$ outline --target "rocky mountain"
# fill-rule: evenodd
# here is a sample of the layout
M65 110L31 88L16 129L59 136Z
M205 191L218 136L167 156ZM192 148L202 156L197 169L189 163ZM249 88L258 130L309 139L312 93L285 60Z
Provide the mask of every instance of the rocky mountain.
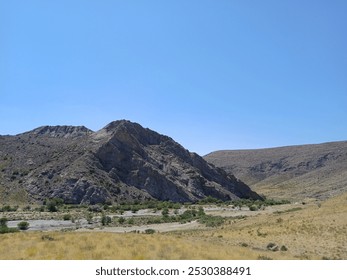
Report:
M217 151L204 156L207 161L233 174L249 185L257 192L270 197L296 199L310 198L325 199L342 193L347 191L347 141L342 142L334 142L311 145L305 145L253 150L233 150Z
M149 129L128 121L123 120L112 122L101 130L94 132L82 126L44 126L25 133L14 136L0 136L0 202L16 201L27 202L42 202L47 198L60 197L67 203L81 204L79 203L91 204L118 201L140 201L149 199L168 200L179 202L195 201L210 195L223 200L243 198L252 198L257 199L261 198L245 184L223 170L208 163L200 156L185 149L168 136L161 135Z

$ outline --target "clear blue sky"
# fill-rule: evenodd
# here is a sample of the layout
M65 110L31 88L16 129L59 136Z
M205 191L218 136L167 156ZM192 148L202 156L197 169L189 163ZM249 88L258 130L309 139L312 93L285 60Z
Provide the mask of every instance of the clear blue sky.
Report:
M264 0L260 1L242 0L159 0L155 1L95 0L0 0L0 135L21 133L43 125L84 125L96 131L113 120L127 119L170 136L187 148L202 155L215 150L253 148L347 140L347 0Z

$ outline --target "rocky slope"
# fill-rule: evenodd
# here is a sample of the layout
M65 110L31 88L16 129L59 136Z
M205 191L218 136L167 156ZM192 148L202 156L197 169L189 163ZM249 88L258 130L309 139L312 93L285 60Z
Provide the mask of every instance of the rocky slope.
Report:
M347 141L342 142L333 142L320 144L282 147L277 148L250 150L235 150L217 151L209 154L204 157L207 161L233 174L249 185L256 191L270 197L295 199L312 198L325 199L342 193L347 191Z
M169 137L157 133L149 129L145 129L138 124L123 120L112 122L96 133L84 127L60 126L44 126L25 133L14 136L0 136L0 202L17 201L15 202L43 201L47 198L57 197L62 198L65 202L77 204L82 203L91 204L118 201L130 201L152 199L178 201L195 201L210 195L225 200L243 198L261 198L245 184L230 174L209 164L197 154L191 153Z

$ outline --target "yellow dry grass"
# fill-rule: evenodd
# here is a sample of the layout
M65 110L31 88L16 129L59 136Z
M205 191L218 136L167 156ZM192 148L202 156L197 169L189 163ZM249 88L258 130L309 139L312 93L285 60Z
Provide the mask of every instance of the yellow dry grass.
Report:
M101 232L96 233L82 232L51 232L47 233L37 232L27 233L20 233L3 235L0 242L0 259L63 259L67 260L72 259L76 260L97 259L233 259L231 258L241 259L248 254L246 248L235 247L231 246L226 247L221 243L206 242L205 238L201 239L183 238L180 236L169 236L161 234L150 235L129 233L125 234L120 234ZM48 236L53 239L48 241ZM43 240L42 236L46 236Z
M297 207L298 211L277 213L264 215L260 215L226 225L223 229L219 229L212 234L222 236L226 243L234 246L238 244L245 246L252 251L258 251L260 255L275 259L347 259L347 193L338 197L334 198L322 203L312 204L300 210L300 205ZM266 248L269 243L274 243L278 245L279 251L275 252L270 251ZM286 251L279 250L285 245Z

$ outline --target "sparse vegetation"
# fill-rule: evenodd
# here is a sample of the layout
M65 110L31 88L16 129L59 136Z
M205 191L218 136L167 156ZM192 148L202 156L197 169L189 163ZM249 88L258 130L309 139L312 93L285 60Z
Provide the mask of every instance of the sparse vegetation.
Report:
M288 213L302 210L304 208L300 207L294 207L296 208L292 208L282 211L277 211L273 213L277 214Z
M19 207L17 206L12 206L7 205L3 206L1 209L0 207L0 212L15 212L17 211Z
M208 227L216 227L220 226L224 223L225 219L225 218L218 216L204 215L199 218L199 222L207 226Z
M219 199L215 198L211 196L207 196L206 198L201 199L198 203L203 205L208 204L212 204L219 205L223 203L223 201Z
M343 259L347 258L343 249L346 244L345 235L347 225L344 218L347 210L342 202L322 202L320 208L316 207L316 202L308 203L301 207L291 204L274 206L265 211L259 210L256 216L243 205L241 210L233 207L229 204L210 205L198 204L181 204L179 209L163 207L159 212L156 207L157 203L152 204L153 208L137 213L132 213L132 203L121 207L129 207L124 216L119 214L119 210L114 210L114 204L106 208L102 205L98 205L102 212L88 211L88 206L59 205L58 212L48 212L47 206L41 213L35 205L29 208L21 207L15 212L3 212L6 217L0 219L0 233L16 233L3 235L6 239L0 239L1 249L16 243L24 248L25 240L31 236L37 236L38 232L27 232L25 236L18 233L18 228L7 228L7 217L9 217L12 225L14 219L20 221L25 215L40 218L61 220L70 216L76 218L76 224L72 227L61 232L54 232L47 234L41 233L28 251L23 250L23 255L18 249L17 254L28 259L38 259L44 255L38 252L50 244L55 247L67 242L67 238L75 238L76 246L73 250L83 259L92 258L98 255L101 260L108 257L115 259L123 257L131 259L142 258L170 259L199 258L215 256L218 260L224 258L229 259L240 258L255 259L322 259L322 255L327 259ZM71 232L76 228L83 229L83 221L87 218L93 224L92 228L104 226L111 227L124 227L124 231L134 233L99 235L105 237L100 244L91 242L89 250L84 246L77 247L80 237L90 240L100 234L95 231L88 233ZM131 254L131 249L126 252L121 252L116 250L117 254L107 251L108 245L104 246L102 242L113 244L115 238L124 238L121 242L128 245L129 240L135 241L134 250L140 254ZM145 253L141 238L152 236L155 232L156 238L152 245L156 250L151 250ZM161 230L167 226L158 224L176 222L178 227L182 225L185 229L165 233ZM201 252L193 255L189 252L190 245L199 246L199 242L204 243L205 253ZM66 258L74 253L66 249L63 254L57 250L55 259ZM158 250L167 242L175 244L169 252ZM221 250L219 255L213 253L215 247ZM106 251L106 256L97 254L102 250ZM54 256L45 251L47 259ZM46 246L41 248L40 241L45 242ZM8 255L4 256L0 254L0 258L8 258ZM344 203L347 198L341 198ZM259 250L264 251L259 256ZM176 225L169 226L175 229ZM152 214L155 209L157 214ZM211 210L217 208L221 210ZM10 244L6 242L12 240Z

